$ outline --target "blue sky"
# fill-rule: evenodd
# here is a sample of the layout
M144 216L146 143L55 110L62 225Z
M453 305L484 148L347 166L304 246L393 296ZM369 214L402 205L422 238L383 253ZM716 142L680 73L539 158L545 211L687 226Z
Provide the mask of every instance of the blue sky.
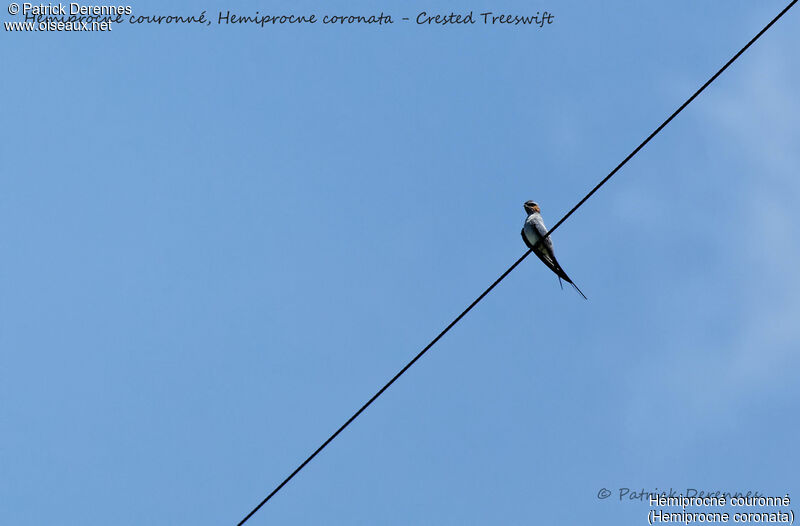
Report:
M109 34L2 33L0 196L0 524L234 524L525 250L519 235L527 198L540 202L546 223L553 224L785 5L781 2L554 2L548 4L502 1L493 12L554 12L556 23L542 30L516 27L419 27L409 23L379 27L119 27ZM648 505L616 500L618 489L692 488L794 495L800 489L797 410L800 327L800 232L793 210L799 198L800 14L794 9L554 234L559 261L591 300L584 302L531 257L251 520L252 524L644 524ZM193 14L200 11L389 13L398 18L462 6L365 2L172 5L144 1L131 6L140 14ZM603 486L615 492L607 501L595 497Z

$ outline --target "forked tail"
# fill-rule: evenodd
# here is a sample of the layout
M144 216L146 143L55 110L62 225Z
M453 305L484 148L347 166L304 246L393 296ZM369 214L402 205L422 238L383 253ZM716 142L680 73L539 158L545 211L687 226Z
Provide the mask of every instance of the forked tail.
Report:
M566 273L560 266L556 261L556 265L554 269L559 279L559 283L561 286L562 279L572 285L577 292L586 300L588 299L574 282L569 277Z
M579 288L574 282L570 281L570 283L581 296L586 300L588 300L588 299L582 292Z

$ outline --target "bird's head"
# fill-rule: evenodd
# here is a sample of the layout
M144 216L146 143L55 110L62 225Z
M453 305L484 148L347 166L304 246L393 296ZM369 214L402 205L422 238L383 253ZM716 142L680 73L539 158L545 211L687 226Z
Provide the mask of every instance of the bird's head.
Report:
M527 214L529 215L535 213L540 213L540 209L539 206L536 202L532 201L528 201L524 203L524 208Z

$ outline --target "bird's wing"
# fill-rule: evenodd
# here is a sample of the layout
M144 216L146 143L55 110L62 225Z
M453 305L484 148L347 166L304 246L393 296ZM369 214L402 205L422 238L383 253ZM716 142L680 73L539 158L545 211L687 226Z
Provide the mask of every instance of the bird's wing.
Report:
M548 231L540 215L535 215L527 220L539 235L539 237L544 239L533 252L534 252L543 263L561 279L571 284L584 299L588 299L574 283L569 277L560 265L554 254L552 241L549 236L544 238ZM533 249L526 236L523 227L522 236L528 246Z
M545 246L553 254L553 245L552 241L549 236L545 238L544 237L548 231L540 215L536 215L531 218L531 223L538 233L540 237L544 238L544 239L541 244Z

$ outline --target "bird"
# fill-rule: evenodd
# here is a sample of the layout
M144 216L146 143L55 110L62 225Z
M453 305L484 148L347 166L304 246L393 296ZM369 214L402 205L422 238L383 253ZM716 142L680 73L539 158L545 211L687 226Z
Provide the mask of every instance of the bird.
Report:
M588 299L577 286L569 277L560 265L555 256L553 247L553 243L550 236L545 237L547 230L542 218L539 205L535 202L529 200L524 203L524 209L527 214L527 218L521 232L522 237L525 243L537 256L541 261L557 275L559 279L559 283L563 289L562 279L572 285L575 289L584 299Z

